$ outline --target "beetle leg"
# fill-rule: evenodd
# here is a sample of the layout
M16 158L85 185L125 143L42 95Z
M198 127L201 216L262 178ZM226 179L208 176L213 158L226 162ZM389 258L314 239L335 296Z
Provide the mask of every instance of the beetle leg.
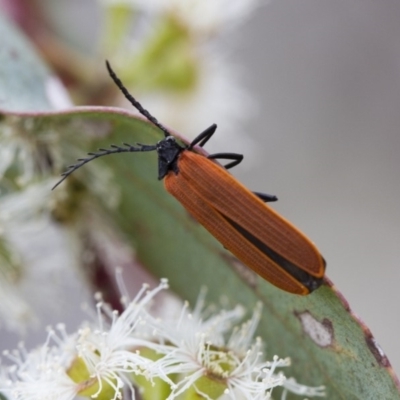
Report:
M231 160L233 161L225 165L224 166L225 169L229 169L239 164L243 159L243 155L235 153L218 153L210 155L206 158L213 159L226 159Z
M275 195L271 195L263 193L257 192L252 192L263 201L266 202L273 202L278 200L278 199Z
M193 147L198 144L202 148L215 132L217 128L217 124L213 124L198 135L190 144L187 148L189 150L193 148Z

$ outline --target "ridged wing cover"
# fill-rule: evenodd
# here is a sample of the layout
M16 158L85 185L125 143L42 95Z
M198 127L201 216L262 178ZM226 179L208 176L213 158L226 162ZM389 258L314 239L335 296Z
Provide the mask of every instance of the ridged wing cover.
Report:
M261 276L282 289L296 294L308 294L309 290L273 261L244 238L223 216L228 218L260 240L277 253L284 256L289 261L318 279L324 275L325 264L315 245L296 228L263 202L239 182L223 168L214 162L201 155L188 151L184 151L179 155L178 165L179 173L170 172L164 180L167 191L177 198L187 210L229 250L237 257Z

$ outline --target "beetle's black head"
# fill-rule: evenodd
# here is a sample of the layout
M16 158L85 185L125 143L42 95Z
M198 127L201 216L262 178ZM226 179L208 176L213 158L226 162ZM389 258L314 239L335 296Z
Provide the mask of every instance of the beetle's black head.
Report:
M156 148L158 155L158 179L160 180L164 178L167 174L171 170L178 174L178 167L177 163L180 152L184 150L184 148L178 144L173 136L168 136L157 143Z

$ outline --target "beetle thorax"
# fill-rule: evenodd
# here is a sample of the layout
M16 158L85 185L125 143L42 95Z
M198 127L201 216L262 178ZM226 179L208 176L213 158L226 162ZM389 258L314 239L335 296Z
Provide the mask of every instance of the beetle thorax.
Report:
M184 148L179 145L176 141L174 137L168 136L157 143L157 149L159 164L159 179L162 179L171 170L178 174L178 165L177 167L178 156Z

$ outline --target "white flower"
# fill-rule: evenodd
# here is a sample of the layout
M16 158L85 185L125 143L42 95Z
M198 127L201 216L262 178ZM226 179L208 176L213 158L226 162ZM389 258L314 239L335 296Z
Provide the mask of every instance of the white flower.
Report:
M286 392L289 391L298 395L314 397L324 397L325 395L325 387L323 386L314 387L310 387L297 383L295 379L294 378L290 378L285 381L283 385L285 389L284 396L284 400L286 397Z
M243 309L239 307L229 311L222 311L203 320L202 316L203 298L201 297L193 313L189 313L185 304L180 320L162 321L153 320L150 323L157 332L156 336L164 342L170 344L171 348L166 349L164 355L152 365L152 376L161 378L170 384L172 390L168 400L176 399L182 393L194 387L197 392L209 399L209 393L205 393L198 384L201 378L207 378L225 386L223 393L228 398L234 399L238 398L259 400L269 398L274 387L281 386L294 392L301 392L308 395L323 395L323 390L318 391L302 385L295 386L285 385L286 377L281 373L276 373L276 369L290 364L290 359L281 359L275 355L272 362L266 361L262 351L263 345L261 339L254 340L254 334L261 315L261 305L257 306L251 319L239 327L231 328L243 314ZM230 337L226 339L227 332L231 332ZM174 375L174 379L169 378Z
M105 382L114 390L114 399L120 398L125 384L133 390L128 373L145 374L149 365L152 361L140 355L140 348L144 347L152 349L158 352L163 346L145 339L141 331L146 331L146 308L154 298L158 292L168 287L167 281L163 279L157 288L151 290L145 285L135 298L120 315L102 302L97 303L97 326L87 323L75 335L67 335L63 325L59 325L57 332L50 330L45 344L39 348L28 353L22 345L18 351L3 353L13 363L12 367L3 366L0 372L0 392L4 392L14 400L45 400L49 399L66 400L72 399L82 390L87 389L88 385L92 387L97 383L99 389L91 397L95 397L103 390ZM71 372L76 378L76 371L73 364L78 360L83 361L85 367L89 374L89 379L78 370L78 375L81 381L76 383L70 376Z
M53 399L64 400L72 400L75 396L78 390L77 386L67 374L66 369L71 357L71 353L67 349L66 344L70 341L60 338L55 338L56 335L54 331L50 331L46 343L40 348L28 353L21 344L20 349L11 353L4 351L4 355L15 364L9 367L3 367L3 382L0 381L0 390L5 392L8 397L13 400L49 400ZM54 338L56 343L51 344Z
M61 226L53 221L49 211L44 210L49 201L50 188L54 180L50 179L42 182L30 185L20 191L10 193L0 197L0 226L3 231L3 241L8 244L10 257L8 256L10 267L6 267L6 257L1 254L0 273L0 324L15 332L23 333L27 327L36 325L44 316L48 318L50 309L53 314L63 311L61 306L67 302L70 304L70 291L80 285L79 293L85 293L84 284L77 276L78 272L71 267L75 262L72 252L67 250L70 243L67 231Z
M151 396L151 389L156 383L155 378L160 378L170 386L169 400L177 399L184 392L199 394L208 399L263 400L270 398L273 388L280 386L284 387L283 400L288 391L307 396L324 396L324 387L312 388L298 384L293 379L288 379L276 369L289 365L290 361L274 356L272 361L265 361L263 351L263 344L260 338L254 339L254 334L261 315L261 305L257 306L251 319L238 327L234 327L243 316L244 309L239 306L227 311L223 310L218 312L204 311L204 291L191 314L186 303L178 317L163 321L150 316L147 309L157 294L168 287L166 280L162 280L158 287L150 291L145 285L120 315L101 300L97 306L97 326L88 323L74 335L67 335L63 325L58 326L57 332L50 331L46 343L39 349L28 353L22 345L18 351L4 355L15 364L0 369L0 392L4 392L12 400L44 400L51 399L72 400L77 395L97 397L101 394L106 395L114 400L122 398L127 387L134 399L133 376L142 375L150 384L146 389Z
M240 22L244 19L252 12L259 2L258 0L100 0L103 4L112 6L119 5L132 6L132 8L137 9L154 14L172 14L184 24L196 31L212 33L221 29L221 27L232 27L233 24Z
M160 346L142 337L141 330L146 330L147 313L145 309L150 303L158 292L168 287L167 280L162 280L159 286L148 292L148 286L144 284L142 289L135 298L119 316L117 311L111 311L106 304L101 302L97 303L98 317L98 329L93 329L89 326L80 330L77 347L79 356L84 362L92 377L98 378L99 386L98 394L102 388L102 380L108 383L115 391L116 399L125 383L131 386L130 381L126 374L145 374L152 361L140 355L140 349L144 347L159 351Z
M0 294L1 292L0 301L0 327L5 326L9 331L20 332L24 331L27 325L34 325L37 323L37 319L33 311L21 292L19 286L12 282L10 282L8 278L1 275L0 273Z
M0 326L19 333L24 333L28 327L37 325L39 321L50 318L60 312L65 313L61 306L71 304L70 295L72 288L88 298L88 290L77 269L71 267L80 263L77 256L81 254L76 234L70 229L71 226L59 224L54 219L54 211L60 209L65 212L68 194L65 190L51 191L56 179L54 177L27 184L18 190L0 194ZM113 227L104 223L104 215L100 219L95 202L85 202L88 208L81 220L90 219L92 226L104 232L103 225L107 226L109 232ZM112 196L105 195L105 186L109 192L113 192L103 179L94 179L92 181L103 185L100 191L102 199L110 200ZM16 154L23 154L29 160L29 154L22 151L23 145L19 151L15 150ZM97 172L104 177L103 168ZM91 185L95 192L99 193L95 185ZM19 162L22 170L28 168ZM12 146L7 144L10 152ZM32 164L26 160L27 166Z

